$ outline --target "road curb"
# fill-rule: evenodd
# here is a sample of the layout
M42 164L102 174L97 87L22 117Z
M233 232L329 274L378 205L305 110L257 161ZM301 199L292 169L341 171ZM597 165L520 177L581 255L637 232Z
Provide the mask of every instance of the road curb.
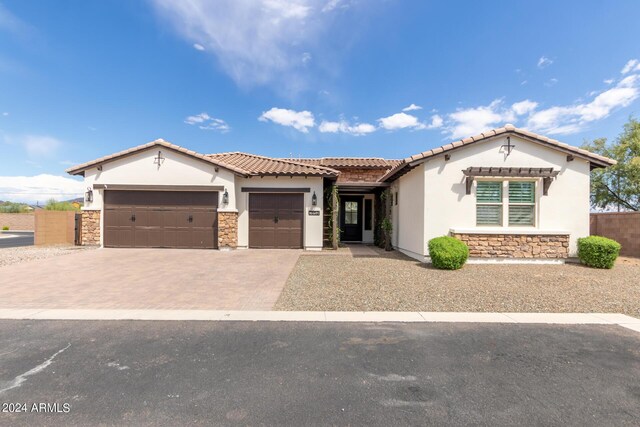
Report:
M341 312L319 311L236 311L214 310L134 310L84 309L0 309L0 319L7 320L148 320L185 321L287 321L310 322L355 322L446 323L496 323L519 324L551 324L582 325L587 324L618 325L640 333L640 319L617 313L495 313L473 312Z

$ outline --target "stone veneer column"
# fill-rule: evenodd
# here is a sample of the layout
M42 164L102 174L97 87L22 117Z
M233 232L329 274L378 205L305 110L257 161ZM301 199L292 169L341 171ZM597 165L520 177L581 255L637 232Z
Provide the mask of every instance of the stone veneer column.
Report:
M237 247L238 237L238 212L218 212L218 249L234 249Z
M563 259L568 257L569 235L517 234L452 233L452 236L464 242L469 248L469 257L488 258L530 258Z
M101 236L100 231L100 216L101 212L98 210L84 210L82 213L81 236L81 246L87 246L100 245L100 240Z

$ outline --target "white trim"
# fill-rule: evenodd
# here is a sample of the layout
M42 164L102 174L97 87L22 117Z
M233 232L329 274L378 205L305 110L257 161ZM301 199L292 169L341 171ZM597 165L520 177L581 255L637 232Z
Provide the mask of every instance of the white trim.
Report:
M566 230L544 230L527 227L522 228L516 227L505 227L501 228L495 227L483 227L479 226L474 228L450 228L450 232L458 234L471 234L512 235L570 235L570 232Z
M238 210L236 209L218 208L217 211L219 213L238 213Z

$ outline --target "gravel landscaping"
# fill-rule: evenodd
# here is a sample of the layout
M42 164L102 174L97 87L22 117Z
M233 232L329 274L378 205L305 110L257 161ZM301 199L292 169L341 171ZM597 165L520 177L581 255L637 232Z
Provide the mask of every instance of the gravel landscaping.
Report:
M617 312L640 317L640 261L633 259L620 259L612 270L597 270L574 264L557 265L467 265L456 271L436 270L396 252L385 253L376 249L380 256L318 255L301 256L275 306L275 310L370 311L534 312Z
M29 246L9 248L0 248L0 267L13 264L39 259L51 258L52 257L74 253L81 251L94 249L92 247L70 246Z

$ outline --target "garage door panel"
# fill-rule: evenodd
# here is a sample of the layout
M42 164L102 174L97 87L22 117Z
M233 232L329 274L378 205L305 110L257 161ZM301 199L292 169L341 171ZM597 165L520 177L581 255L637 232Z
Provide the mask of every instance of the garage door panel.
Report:
M138 191L107 191L105 193L105 246L124 247L167 247L190 248L217 248L217 206L218 194L214 192ZM130 220L135 214L135 221Z
M258 193L251 193L249 197L249 246L255 248L303 248L304 195L300 194Z
M104 227L108 227L106 226L120 227L127 223L130 219L131 215L133 214L133 210L123 209L105 209Z

